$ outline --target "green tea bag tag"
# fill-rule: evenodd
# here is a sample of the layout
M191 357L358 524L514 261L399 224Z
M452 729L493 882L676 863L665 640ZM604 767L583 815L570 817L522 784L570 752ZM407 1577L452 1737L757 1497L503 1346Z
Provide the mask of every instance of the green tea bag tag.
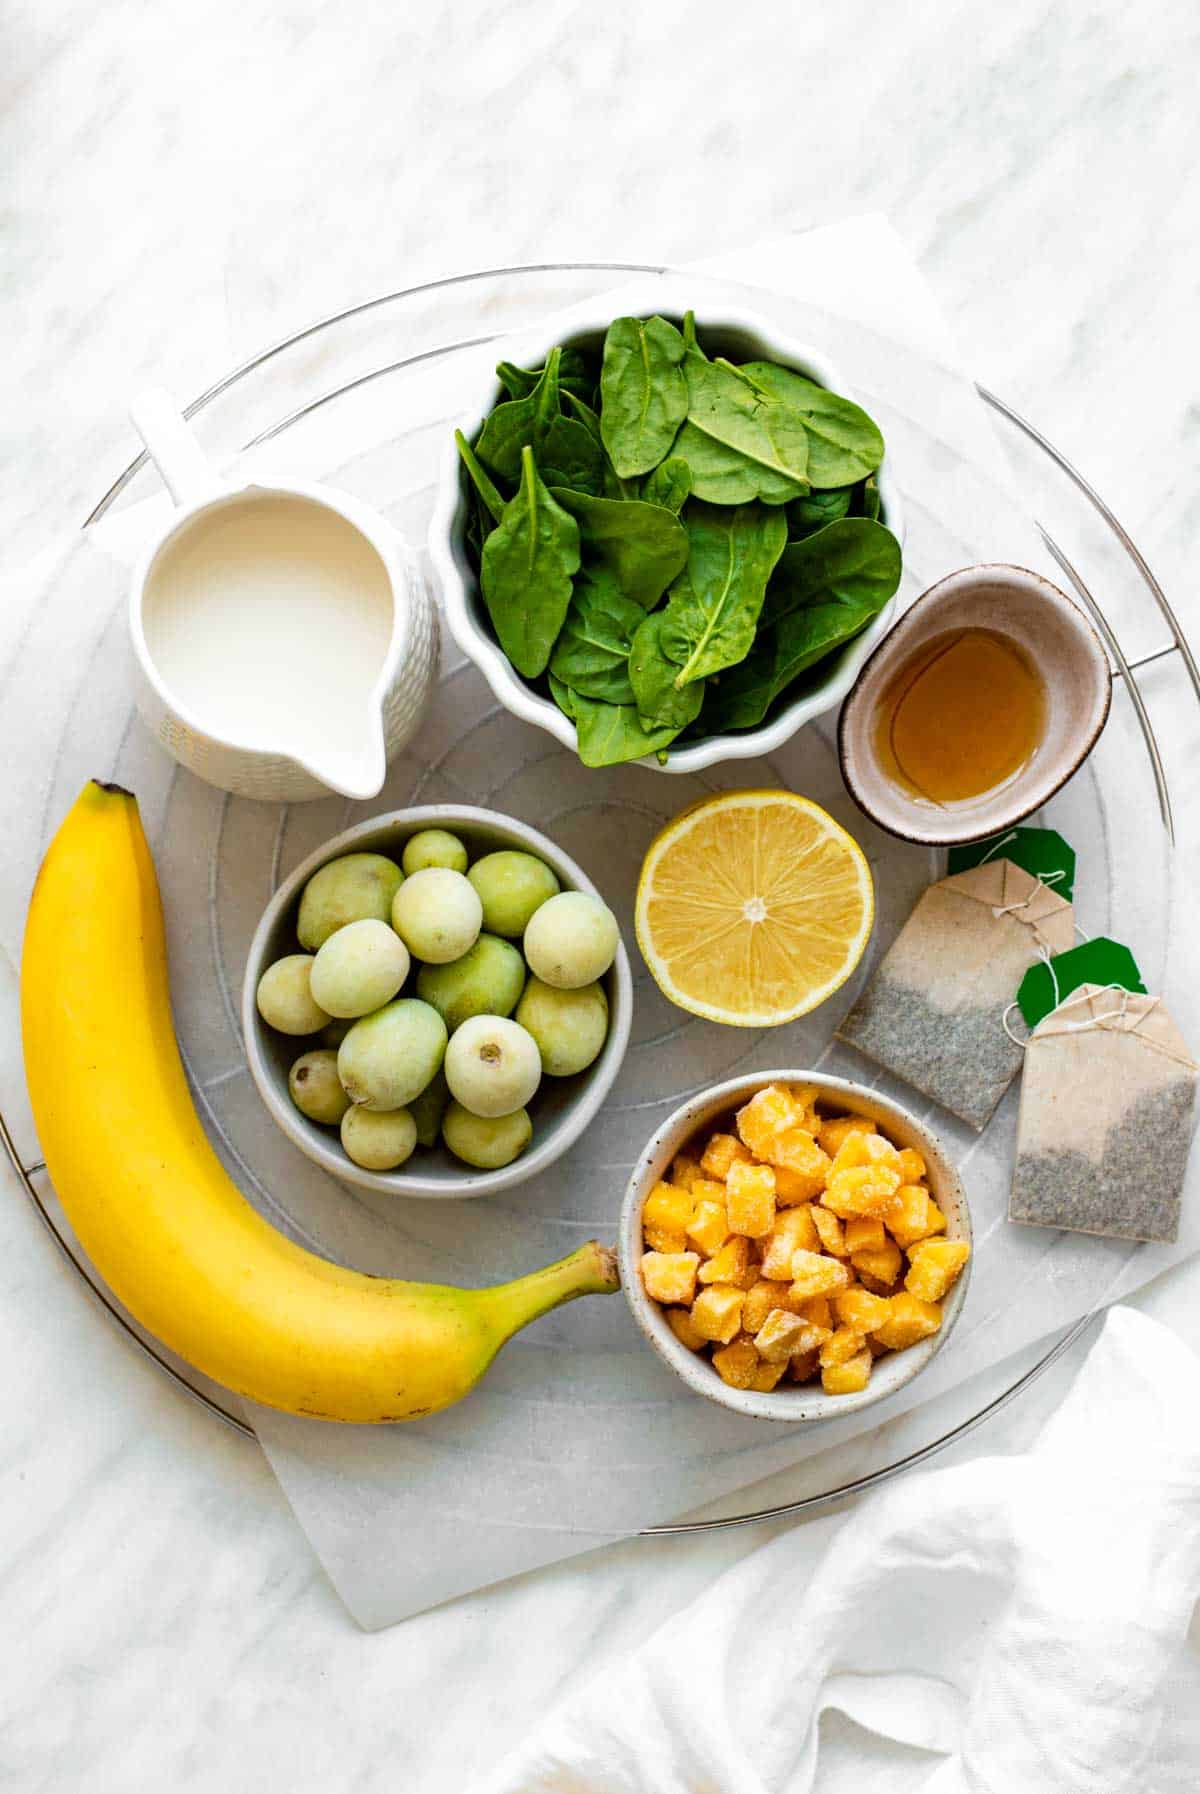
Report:
M1073 897L1076 862L1075 850L1056 830L1019 826L982 840L950 848L947 872L952 875L999 857L1009 859L1069 902Z
M1145 995L1146 988L1133 955L1126 946L1106 937L1098 937L1031 966L1022 979L1016 1000L1026 1024L1031 1030L1081 986L1116 987Z

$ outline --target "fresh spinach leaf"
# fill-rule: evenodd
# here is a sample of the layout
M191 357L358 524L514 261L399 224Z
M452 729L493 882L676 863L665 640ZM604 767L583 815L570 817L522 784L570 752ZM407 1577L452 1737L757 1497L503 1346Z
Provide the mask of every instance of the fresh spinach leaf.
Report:
M652 608L688 560L688 537L681 523L663 508L634 499L600 498L556 486L552 496L577 520L584 559L589 566L605 566L613 572L623 594L646 610Z
M560 397L563 402L564 415L571 417L583 425L599 446L603 449L603 439L599 415L590 404L560 385Z
M571 693L571 699L581 761L587 766L597 768L619 764L656 754L661 756L679 731L674 728L647 729L643 725L633 704L616 705L599 702Z
M668 452L688 409L688 388L682 370L686 344L678 329L657 315L647 320L624 316L613 321L605 336L601 380L601 420L604 444L616 473L622 478L632 478L652 471Z
M691 472L685 460L671 455L656 467L643 481L639 497L646 502L660 506L678 516L691 492Z
M595 377L588 357L583 351L573 347L561 349L558 378L560 398L571 394L588 401L595 384ZM535 388L546 369L527 370L507 361L497 364L496 373L502 385L512 398L526 398Z
M689 349L683 363L688 392L688 414L671 448L671 456L684 459L690 468L692 495L710 503L737 504L756 498L778 505L809 492L807 473L809 438L804 419L793 408L768 397L730 365L708 360L699 350Z
M801 540L814 533L828 523L846 516L850 512L853 498L860 488L852 486L813 491L805 497L790 501L786 507L789 541Z
M812 486L821 489L851 484L873 472L883 459L884 441L877 425L861 407L788 368L764 360L744 363L740 371L759 388L801 418L809 438L807 472Z
M831 599L852 605L865 604L877 611L896 591L901 578L901 551L897 539L882 525L866 518L845 518L834 521L802 541L789 543L781 555L770 582L762 621L767 627L797 609Z
M470 476L476 492L483 503L491 513L493 522L498 523L504 514L504 508L508 501L500 490L488 476L487 469L480 466L479 458L461 430L455 430L454 439L458 446L459 457Z
M624 596L610 568L584 569L575 580L572 600L550 663L550 674L582 696L617 704L634 702L634 691L630 681L629 657L633 636L646 615L640 606Z
M662 644L662 634L668 613L663 609L643 619L633 638L627 671L640 720L645 728L671 727L679 731L694 720L703 705L705 689L703 679L684 685L677 683L678 667L667 657Z
M522 451L520 487L505 507L501 521L484 542L481 566L481 588L501 647L517 670L530 679L545 671L572 597L572 580L580 565L579 526L551 495L537 473L533 452L528 446Z
M881 504L878 483L874 475L871 475L856 488L856 498L852 508L852 513L873 520L879 520L881 513Z
M786 519L780 509L753 503L733 508L713 506L690 501L685 514L689 562L670 590L654 640L674 669L674 682L679 688L739 662L751 649L770 576L786 544Z
M551 694L555 702L565 715L574 721L574 710L572 694L568 686L551 671L548 675L548 682Z
M562 350L552 350L534 388L527 395L498 404L487 417L475 445L477 457L496 476L514 482L520 477L523 451L527 446L539 450L540 440L553 421L559 420L559 368Z
M550 419L544 429L535 432L534 450L540 473L548 487L560 486L600 496L604 489L606 466L603 448L582 422L568 416L558 415Z
M866 601L848 603L829 599L792 612L775 625L763 631L750 656L710 687L702 718L705 733L721 733L733 729L757 727L772 706L798 676L859 633L877 613L880 606Z

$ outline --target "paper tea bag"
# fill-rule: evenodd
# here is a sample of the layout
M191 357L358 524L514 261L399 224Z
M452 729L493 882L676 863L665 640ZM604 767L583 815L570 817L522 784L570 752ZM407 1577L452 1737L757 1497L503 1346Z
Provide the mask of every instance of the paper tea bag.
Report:
M1074 943L1073 908L1060 896L1009 860L995 859L939 881L923 894L909 919L836 1034L981 1131L1022 1063L1022 1050L1004 1030L1002 1019L1028 966L1041 955L1063 952Z
M1082 986L1040 1022L1026 1044L1015 1167L1008 1214L1011 1221L1131 1239L1173 1242L1177 1236L1184 1179L1192 1132L1197 1067L1160 997L1089 984Z

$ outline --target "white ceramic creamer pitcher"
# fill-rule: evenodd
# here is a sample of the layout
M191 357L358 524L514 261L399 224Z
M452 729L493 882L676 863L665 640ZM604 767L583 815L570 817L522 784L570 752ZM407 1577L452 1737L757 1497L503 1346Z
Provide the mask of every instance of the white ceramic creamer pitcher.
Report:
M359 800L375 796L383 785L388 760L412 737L432 686L437 642L435 606L416 559L387 521L358 500L318 484L225 481L216 473L166 393L143 394L130 409L133 420L177 509L135 567L128 604L140 713L164 747L187 769L220 788L255 800L300 801L337 793Z

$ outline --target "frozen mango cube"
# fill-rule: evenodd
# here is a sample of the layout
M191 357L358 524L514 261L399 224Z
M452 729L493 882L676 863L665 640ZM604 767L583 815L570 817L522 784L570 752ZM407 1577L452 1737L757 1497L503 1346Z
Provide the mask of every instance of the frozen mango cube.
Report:
M823 1368L844 1364L861 1353L866 1345L863 1332L849 1325L842 1325L820 1346L819 1359Z
M749 1339L742 1337L734 1340L713 1353L712 1362L719 1375L728 1386L744 1390L752 1386L754 1376L759 1364L759 1358L754 1345Z
M814 1220L812 1209L806 1204L780 1213L764 1243L762 1262L762 1276L767 1279L791 1281L791 1259L797 1250L803 1248L816 1254L820 1248L820 1240Z
M849 1282L849 1274L846 1266L842 1261L820 1254L815 1254L800 1248L793 1256L791 1293L798 1298L822 1294L830 1294L846 1288Z
M807 1382L815 1375L818 1368L818 1351L814 1348L795 1355L789 1362L788 1370L792 1380L799 1383Z
M775 1308L800 1309L801 1303L791 1296L789 1285L778 1281L771 1281L759 1278L747 1291L742 1314L742 1326L747 1333L756 1334L761 1328L770 1312Z
M738 1161L731 1164L726 1182L726 1206L731 1231L735 1234L758 1238L769 1233L775 1221L775 1174L771 1167Z
M704 1339L725 1345L734 1339L739 1330L745 1292L733 1286L717 1284L704 1288L696 1298L692 1308L693 1324Z
M760 1361L751 1380L749 1387L753 1392L766 1393L773 1391L789 1366L786 1362L774 1362Z
M897 1155L897 1167L905 1184L917 1184L925 1180L927 1169L926 1164L921 1154L915 1148L902 1148Z
M905 1184L897 1190L893 1204L884 1217L887 1228L900 1247L907 1246L924 1237L928 1230L931 1197L923 1185Z
M856 1253L851 1261L860 1275L866 1274L882 1285L889 1286L895 1282L901 1270L902 1260L900 1249L894 1241L888 1240L883 1246Z
M806 1126L814 1135L821 1123L818 1108L820 1093L818 1085L801 1083L790 1085L790 1092L798 1110L807 1114L807 1119L802 1119L800 1124Z
M811 1201L819 1197L824 1191L830 1161L825 1154L820 1154L820 1162L812 1172L802 1172L786 1165L776 1164L774 1168L776 1176L776 1201L778 1207L790 1206Z
M801 1331L794 1344L793 1355L819 1350L832 1335L834 1329L801 1320Z
M833 1306L841 1323L864 1334L873 1331L887 1320L889 1313L889 1300L860 1288L856 1288L840 1293L833 1298Z
M665 1253L677 1253L686 1250L686 1228L693 1211L693 1200L690 1194L668 1183L658 1182L645 1200L642 1213L643 1232L646 1243L654 1250Z
M738 1161L748 1162L752 1156L739 1139L729 1134L717 1133L712 1136L704 1150L700 1162L701 1168L708 1177L723 1180L727 1177L731 1165Z
M829 1297L824 1294L816 1294L798 1301L796 1311L812 1324L831 1332L836 1325Z
M711 1257L724 1245L729 1236L729 1223L724 1201L699 1200L696 1204L694 1212L686 1230L687 1239L693 1246L707 1257Z
M903 1350L938 1331L943 1316L939 1304L925 1301L906 1291L901 1291L890 1299L888 1316L885 1322L873 1330L875 1338L890 1350Z
M928 1218L928 1236L946 1232L947 1218L931 1196L929 1205Z
M666 1310L665 1317L675 1336L689 1351L701 1351L708 1342L696 1329L689 1309L682 1307L675 1307Z
M838 1169L831 1172L822 1200L826 1207L843 1219L858 1215L887 1217L900 1184L899 1173L885 1165L875 1164Z
M784 1363L798 1350L802 1349L801 1340L809 1325L799 1317L782 1308L777 1308L771 1311L755 1338L754 1343L759 1355L765 1360Z
M769 1085L755 1094L745 1106L738 1111L735 1120L739 1137L755 1156L761 1159L769 1159L771 1143L778 1134L797 1123L798 1117L796 1105L789 1091L779 1086Z
M844 1225L844 1237L847 1250L852 1256L854 1252L881 1246L885 1243L884 1221L876 1217L855 1217L846 1221Z
M735 1235L729 1239L713 1257L701 1265L698 1275L700 1284L728 1283L747 1291L758 1278L758 1265L752 1260L750 1243L747 1238Z
M803 1177L812 1177L828 1174L829 1164L828 1155L824 1154L811 1132L800 1126L794 1126L774 1135L764 1155L772 1164L792 1171Z
M686 1154L679 1154L673 1161L670 1172L670 1181L681 1189L691 1190L695 1182L703 1176L698 1161Z
M872 1133L876 1131L875 1124L866 1118L847 1115L825 1119L821 1123L818 1136L822 1149L832 1157L837 1154L846 1138L850 1133Z
M958 1277L969 1256L969 1248L966 1242L931 1238L914 1247L910 1255L910 1265L905 1278L905 1287L908 1292L928 1302L940 1302Z
M846 1258L848 1254L841 1221L820 1203L813 1205L810 1211L814 1225L824 1251L837 1258Z
M873 1361L872 1353L864 1346L857 1354L844 1362L822 1368L822 1385L827 1394L850 1394L860 1392L866 1388L870 1378Z
M640 1262L642 1281L647 1295L658 1302L666 1304L690 1304L695 1296L696 1276L700 1261L698 1255L692 1252L664 1253L651 1250L645 1253Z

